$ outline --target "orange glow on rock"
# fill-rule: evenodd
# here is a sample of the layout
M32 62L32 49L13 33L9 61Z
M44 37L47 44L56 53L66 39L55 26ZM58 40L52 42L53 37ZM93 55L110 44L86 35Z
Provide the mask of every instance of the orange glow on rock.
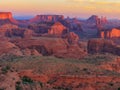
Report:
M8 19L12 18L12 13L10 12L0 12L0 19Z

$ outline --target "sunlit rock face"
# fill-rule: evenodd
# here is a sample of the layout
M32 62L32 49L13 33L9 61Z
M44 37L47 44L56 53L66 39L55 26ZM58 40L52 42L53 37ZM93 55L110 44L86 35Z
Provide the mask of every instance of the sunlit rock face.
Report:
M118 29L114 29L116 28L112 29L111 34L110 32L110 37L120 37L120 30Z
M108 30L104 30L100 32L100 37L103 38L116 38L120 37L120 29L112 28L114 29Z
M11 12L0 12L0 25L7 24L19 24L19 22L13 18L13 17Z
M67 28L59 22L56 22L55 24L51 26L52 27L48 30L48 34L55 35L60 35L64 34L68 32Z
M12 17L12 13L10 12L0 12L0 19L11 19Z

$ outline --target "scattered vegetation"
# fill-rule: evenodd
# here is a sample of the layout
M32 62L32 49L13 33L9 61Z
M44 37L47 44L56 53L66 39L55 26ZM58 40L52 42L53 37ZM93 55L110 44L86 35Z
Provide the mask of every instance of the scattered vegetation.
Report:
M89 55L85 57L82 61L85 63L93 64L98 65L102 63L103 62L108 62L113 60L119 56L116 56L111 54L105 53L107 54L99 54Z
M39 82L39 84L41 87L42 89L43 87L44 86L42 82Z
M23 84L33 84L33 80L30 78L26 76L23 76L21 79Z
M19 81L17 82L16 83L16 87L15 85L16 90L23 90L21 86L20 87L21 82Z
M2 74L6 74L10 69L10 66L7 65L7 66L1 68Z
M110 54L97 54L95 55L89 55L82 59L83 60L73 59L68 59L58 58L51 56L27 56L17 57L17 56L13 58L11 55L11 57L7 58L9 57L4 58L4 60L1 59L0 61L1 71L4 73L6 73L13 68L18 70L18 73L21 70L29 70L33 69L35 70L34 72L45 74L54 73L58 74L61 73L64 75L79 75L83 76L84 75L88 75L89 72L89 75L94 75L113 76L120 76L120 74L116 72L107 70L100 69L98 66L103 62L107 62L111 61L117 57ZM31 78L25 76L21 78L21 83L20 82L16 82L16 90L22 90L21 84L24 85L28 85L33 87L30 88L35 88L36 86L36 84L42 88L44 88L44 83L40 82L36 82L31 79ZM113 83L109 83L107 84L110 88L111 87L116 84ZM46 84L50 84L55 82L55 80L51 80ZM62 87L54 87L58 89L63 89ZM64 88L66 90L68 89L66 87L66 89ZM120 90L120 88L117 89ZM10 60L8 59L10 58Z

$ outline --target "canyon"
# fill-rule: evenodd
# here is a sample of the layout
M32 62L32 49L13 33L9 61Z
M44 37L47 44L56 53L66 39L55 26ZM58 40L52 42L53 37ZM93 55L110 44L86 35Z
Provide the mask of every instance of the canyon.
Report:
M120 90L120 45L120 22L115 22L114 20L110 20L105 17L104 16L100 17L96 15L93 15L87 19L83 20L76 18L65 17L62 15L37 15L31 19L25 20L18 20L14 18L11 12L0 12L0 90Z

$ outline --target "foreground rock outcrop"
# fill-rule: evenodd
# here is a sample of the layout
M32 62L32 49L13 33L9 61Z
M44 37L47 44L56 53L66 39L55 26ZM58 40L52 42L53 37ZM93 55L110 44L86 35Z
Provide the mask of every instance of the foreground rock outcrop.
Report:
M120 55L120 50L119 52L120 48L120 47L113 42L112 40L100 39L92 39L88 41L88 47L87 45L88 53L94 54L97 53L111 53L116 55Z
M86 51L85 53L84 49L80 48L78 44L77 45L76 41L74 42L75 41L71 41L69 42L74 43L72 44L68 43L67 39L57 38L41 37L36 37L36 39L26 39L16 40L10 41L13 43L21 49L26 49L26 48L30 49L34 49L38 51L38 52L44 56L53 55L57 57L61 57L72 58L81 58L85 56L86 55ZM76 37L75 40L77 39Z

